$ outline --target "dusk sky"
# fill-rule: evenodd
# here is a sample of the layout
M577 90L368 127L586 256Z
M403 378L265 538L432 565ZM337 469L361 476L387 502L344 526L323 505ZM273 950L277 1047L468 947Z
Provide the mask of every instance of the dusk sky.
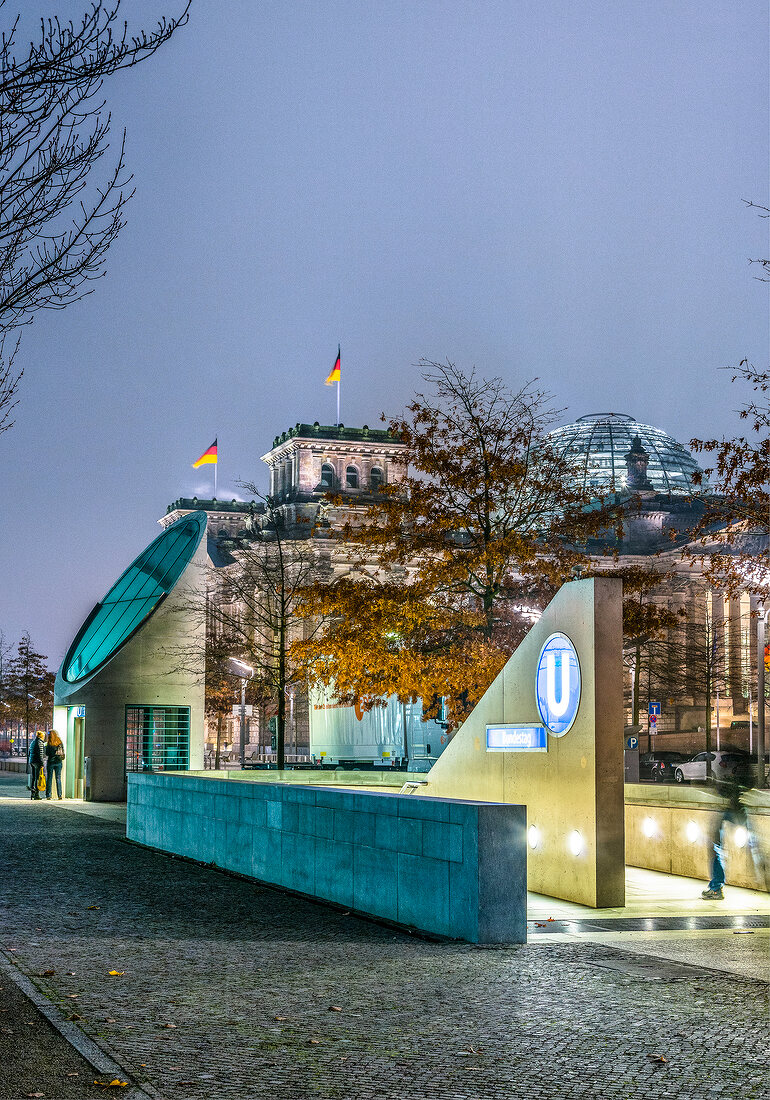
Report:
M342 422L375 426L382 412L398 414L419 382L419 359L448 359L515 384L537 377L554 395L563 423L590 412L623 411L682 440L738 432L737 408L745 396L719 368L746 357L762 368L768 363L768 295L747 258L768 255L767 224L741 200L768 204L768 7L765 0L442 0L379 0L195 0L189 24L151 60L106 85L115 141L127 127L127 158L137 189L124 231L108 256L107 275L88 298L62 312L42 313L24 333L18 363L26 369L14 428L0 437L5 482L0 564L0 627L14 643L24 629L56 665L89 610L159 529L157 520L176 497L212 494L211 468L190 466L218 436L220 499L241 495L239 479L267 482L261 459L275 435L301 421L335 422L335 390L322 384L342 347ZM128 0L122 10L138 27L182 8L178 0ZM10 0L0 17L6 27L14 9L81 13L86 0Z

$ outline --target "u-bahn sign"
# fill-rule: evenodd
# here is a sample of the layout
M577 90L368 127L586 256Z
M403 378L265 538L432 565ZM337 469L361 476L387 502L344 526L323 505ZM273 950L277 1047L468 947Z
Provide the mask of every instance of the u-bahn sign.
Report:
M550 635L541 650L536 673L536 693L538 709L543 723L554 736L560 737L567 733L575 721L580 704L581 686L580 666L576 649L566 634L559 632Z

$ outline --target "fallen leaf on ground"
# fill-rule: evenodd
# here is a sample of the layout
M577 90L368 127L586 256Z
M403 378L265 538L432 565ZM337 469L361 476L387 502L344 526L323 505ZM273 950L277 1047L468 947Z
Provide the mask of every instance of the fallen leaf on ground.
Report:
M80 996L77 994L67 994L66 997L70 999L76 999Z
M83 1018L80 1014L73 1013L67 1016L67 1020L72 1021L80 1020Z
M108 972L110 976L123 976L125 972L114 970L112 970Z
M100 906L96 905L91 905L86 908L89 910L97 910L101 908Z
M116 1078L108 1082L102 1081L95 1079L94 1082L95 1085L107 1088L128 1087L128 1081L122 1081Z
M105 1018L105 1022L116 1022L116 1019L114 1018Z
M65 1076L70 1077L80 1076L78 1072L69 1072L65 1074Z
M283 1016L277 1015L273 1018L277 1021L288 1021L290 1018L286 1016Z
M56 972L55 969L48 969L41 972L41 977L47 977L54 976Z
M316 1045L320 1043L320 1040L316 1038L312 1038L308 1040L308 1044L312 1045Z
M26 1097L35 1098L44 1097L44 1093L40 1092L31 1092L33 1093L28 1093L27 1092Z
M341 1012L342 1008L338 1006L329 1006L329 1011L337 1012Z
M469 1055L479 1055L483 1052L481 1048L475 1048L471 1045L458 1052L458 1054L466 1056Z
M165 1023L158 1026L162 1029L174 1029L178 1026L172 1023Z
M648 1054L647 1057L652 1061L658 1063L668 1063L668 1059L662 1055L658 1055Z

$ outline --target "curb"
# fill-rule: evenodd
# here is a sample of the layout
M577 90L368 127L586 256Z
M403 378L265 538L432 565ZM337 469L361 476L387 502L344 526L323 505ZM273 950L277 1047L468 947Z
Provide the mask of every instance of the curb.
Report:
M118 1076L131 1079L133 1075L127 1071L115 1057L83 1032L73 1021L67 1020L63 1012L45 996L16 963L10 960L4 952L0 951L0 973L14 983L33 1003L40 1012L75 1050L92 1065L97 1073L114 1077ZM162 1094L148 1084L140 1085L134 1084L124 1093L120 1089L123 1100L165 1100Z

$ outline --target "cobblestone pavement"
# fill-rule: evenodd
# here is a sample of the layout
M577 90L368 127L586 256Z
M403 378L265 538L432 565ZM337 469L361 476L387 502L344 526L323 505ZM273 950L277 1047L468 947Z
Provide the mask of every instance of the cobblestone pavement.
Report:
M0 923L3 951L54 1001L75 1011L85 1032L98 1039L129 1072L168 1099L305 1097L476 1100L523 1097L533 1100L656 1098L745 1100L766 1095L768 988L765 983L589 941L547 942L500 948L429 942L266 888L128 844L118 824L40 803L0 798L0 831L3 841Z

